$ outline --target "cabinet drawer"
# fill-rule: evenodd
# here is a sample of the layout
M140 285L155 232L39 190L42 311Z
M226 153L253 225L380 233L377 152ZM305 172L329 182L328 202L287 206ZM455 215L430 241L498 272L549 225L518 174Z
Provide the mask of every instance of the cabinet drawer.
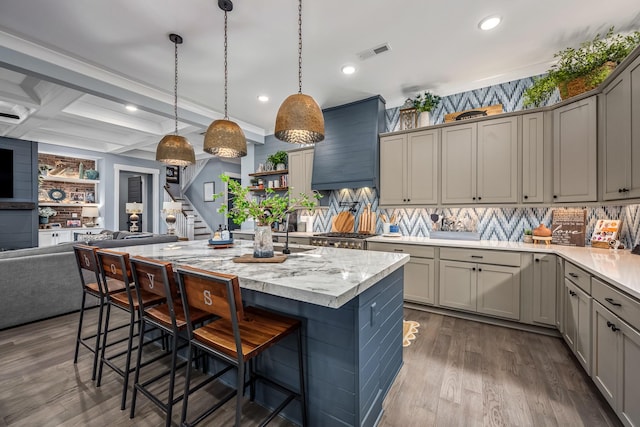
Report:
M459 261L512 266L519 267L521 264L521 258L519 253L503 251L494 251L467 249L450 248L440 248L440 258L445 259Z
M410 245L389 243L371 242L367 242L367 249L369 250L389 252L397 252L406 253L413 257L430 258L434 258L435 250L432 246Z
M625 295L596 278L591 278L592 290L592 296L605 307L609 310L614 313L637 329L640 329L640 302Z
M565 262L565 277L567 278L583 290L589 294L591 294L591 275L582 269L574 265L569 262Z

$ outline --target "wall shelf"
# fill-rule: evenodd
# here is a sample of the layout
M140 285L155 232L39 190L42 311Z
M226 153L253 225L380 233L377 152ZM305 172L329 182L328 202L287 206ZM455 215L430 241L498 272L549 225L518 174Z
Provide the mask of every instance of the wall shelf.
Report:
M288 174L288 168L283 170L259 172L258 172L247 174L250 176L255 176L257 177L262 176L281 175Z
M256 187L250 187L249 189L250 191L259 192L263 192L269 188L261 188L263 189ZM276 187L274 188L270 188L271 190L276 191L287 191L288 189L288 187Z
M62 182L73 183L94 184L99 184L99 180L85 179L75 178L66 176L46 175L41 177L43 181Z
M95 203L67 203L45 202L39 202L38 204L39 206L60 207L85 207L89 206L94 207L99 207L99 204Z

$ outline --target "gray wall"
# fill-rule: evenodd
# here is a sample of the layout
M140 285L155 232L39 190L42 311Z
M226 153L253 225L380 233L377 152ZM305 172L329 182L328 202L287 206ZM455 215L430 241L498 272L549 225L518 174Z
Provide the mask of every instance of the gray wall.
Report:
M254 153L254 170L248 173L251 173L256 171L260 163L265 164L268 156L278 151L290 151L301 147L300 145L283 142L279 140L272 134L265 137L265 144L255 144Z

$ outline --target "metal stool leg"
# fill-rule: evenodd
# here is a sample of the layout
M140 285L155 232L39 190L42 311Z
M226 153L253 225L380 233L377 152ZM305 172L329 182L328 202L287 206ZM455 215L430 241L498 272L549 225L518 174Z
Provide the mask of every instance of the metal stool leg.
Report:
M302 416L302 423L303 427L307 426L307 413L306 398L305 377L304 372L302 338L302 333L300 328L298 328L297 333L298 355L299 376L300 396Z
M139 383L140 368L142 357L142 353L145 325L143 321L140 327L140 329L138 345L136 361L136 367L134 376L134 387L133 387L131 403L130 418L134 418L135 414L135 410L137 394L137 389L135 385Z

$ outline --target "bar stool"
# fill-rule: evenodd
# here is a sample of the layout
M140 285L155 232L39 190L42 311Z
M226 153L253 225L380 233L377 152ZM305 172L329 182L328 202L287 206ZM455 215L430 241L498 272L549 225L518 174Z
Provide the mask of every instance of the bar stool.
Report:
M307 415L302 348L301 322L296 319L255 307L243 307L238 278L237 276L221 274L188 267L180 267L176 269L180 291L186 316L187 328L190 342L181 422L185 425L195 425L214 412L235 395L236 399L236 409L235 426L240 427L242 400L246 386L250 385L250 400L254 401L256 380L260 380L286 394L285 400L273 411L268 415L261 425L267 424L294 399L298 399L301 404L303 426L307 426ZM191 365L193 349L199 349L236 368L237 372L236 389L225 396L190 423L186 422L190 387ZM299 380L299 391L294 391L254 371L255 359L271 346L293 333L297 333ZM193 308L220 316L217 320L198 328L193 328L190 320ZM249 381L245 383L245 371L248 363Z
M182 394L174 397L174 389L176 369L183 367L186 362L176 367L179 338L188 344L187 336L180 336L180 332L186 330L187 323L175 280L175 276L170 262L164 262L141 257L131 257L130 262L131 270L139 301L139 315L141 320L133 390L130 417L134 418L137 393L139 391L165 412L165 426L170 427L173 406L183 398ZM144 337L148 325L163 331L171 337L171 354L170 369L156 375L141 384L140 379L141 368L146 365L141 363ZM165 402L161 401L149 386L169 375L168 396ZM213 318L212 314L194 309L191 312L191 321L197 324ZM150 306L139 296L146 294L153 294L166 299L166 303ZM147 364L163 358L167 355L162 355L146 363Z
M74 364L77 364L80 344L93 353L93 357L92 380L95 380L100 349L100 340L102 333L104 308L106 300L106 291L102 283L96 256L95 252L97 248L90 246L77 244L73 247L82 286L82 299L79 318L74 357ZM88 336L82 337L84 317L86 306L86 300L87 296L93 297L98 300L98 308L99 312L96 333ZM112 292L119 292L124 290L124 283L120 282L114 282L109 284ZM91 344L88 342L95 339L95 343Z
M125 409L129 379L129 375L134 368L131 368L131 353L133 349L133 340L136 335L134 330L137 323L139 331L139 311L140 297L146 305L151 305L165 302L165 298L155 294L150 294L145 291L140 291L139 297L137 290L131 286L132 279L128 253L120 252L104 249L98 249L96 253L102 279L107 291L107 306L105 318L105 329L102 338L101 353L96 386L100 388L103 369L105 364L124 379L121 403L121 410ZM112 305L130 314L128 337L109 343L108 338L110 315ZM126 350L107 356L105 351L107 347L127 340L127 346ZM111 292L109 278L124 283L125 290L120 292ZM123 355L127 355L124 367L117 366L114 359Z

